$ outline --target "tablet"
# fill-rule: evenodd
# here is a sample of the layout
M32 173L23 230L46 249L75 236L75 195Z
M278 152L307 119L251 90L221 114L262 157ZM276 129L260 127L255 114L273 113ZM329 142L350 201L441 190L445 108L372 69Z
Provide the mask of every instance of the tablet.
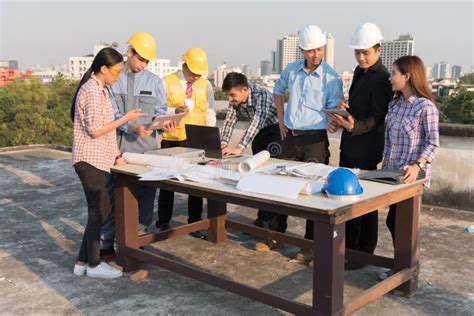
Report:
M322 109L323 112L327 113L331 113L340 115L346 118L350 116L350 113L348 111L341 109L334 108L331 108L327 109Z
M179 113L179 114L156 116L154 117L152 122L148 129L154 130L163 128L163 124L167 121L171 121L172 120L176 122L176 124L179 124L179 121L184 117L185 113Z

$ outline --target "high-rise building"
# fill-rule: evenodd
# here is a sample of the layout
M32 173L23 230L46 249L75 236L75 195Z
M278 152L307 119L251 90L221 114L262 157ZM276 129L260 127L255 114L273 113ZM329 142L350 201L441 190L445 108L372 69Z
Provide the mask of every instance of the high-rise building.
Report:
M439 80L440 79L442 80L451 78L451 68L450 64L443 61L439 63L437 63L435 64L432 71L433 77L433 79Z
M454 65L452 68L452 73L451 78L455 80L458 80L461 76L462 78L463 74L462 67L458 65Z
M410 55L414 55L415 49L415 40L412 36L408 34L409 35L400 35L398 39L394 40L382 41L382 51L381 56L382 62L390 72L391 71L393 62L399 58L403 56Z
M235 72L242 73L242 72L241 68L235 67L229 67L224 61L224 64L219 65L213 74L214 86L218 88L221 88L223 83L224 78L226 77L228 73Z
M243 65L242 66L242 72L248 79L252 78L253 74L252 67L253 66L245 64Z
M285 69L287 65L296 61L304 58L299 47L298 42L298 35L292 35L284 36L281 42L281 66L279 70L280 74L283 69Z
M329 64L331 67L335 68L335 40L331 33L326 33L327 41L325 52L325 56L324 59L328 65Z
M272 73L272 64L271 62L267 60L263 60L262 62L261 60L260 67L261 71L260 75L263 76L264 76L268 75Z

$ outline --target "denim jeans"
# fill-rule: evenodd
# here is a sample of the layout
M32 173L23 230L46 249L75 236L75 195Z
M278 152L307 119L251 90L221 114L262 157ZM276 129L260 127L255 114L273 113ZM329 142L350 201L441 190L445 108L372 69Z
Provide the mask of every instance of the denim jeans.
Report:
M111 205L111 211L102 227L100 237L100 249L107 250L113 249L115 238L115 218L114 195L114 180L112 175L107 180L107 189ZM154 203L157 189L155 188L144 186L139 186L137 190L137 195L139 211L139 223L145 226L151 226L153 219L153 215Z
M89 266L97 266L100 262L100 233L102 225L109 214L111 210L109 195L107 191L107 180L111 174L98 169L88 163L80 161L73 166L81 181L87 201L88 219L83 238L79 251L78 260L89 264Z

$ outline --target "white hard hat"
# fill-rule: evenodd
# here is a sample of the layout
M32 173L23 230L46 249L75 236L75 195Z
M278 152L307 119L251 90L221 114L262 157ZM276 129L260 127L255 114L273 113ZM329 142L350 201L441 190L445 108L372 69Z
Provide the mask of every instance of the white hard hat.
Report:
M381 43L383 37L379 28L374 23L367 22L360 26L359 26L353 34L348 48L357 49L365 49L370 48L377 44Z
M312 25L308 25L299 31L299 47L305 50L309 50L314 49L325 46L327 41L326 37L321 30L321 29L316 26Z

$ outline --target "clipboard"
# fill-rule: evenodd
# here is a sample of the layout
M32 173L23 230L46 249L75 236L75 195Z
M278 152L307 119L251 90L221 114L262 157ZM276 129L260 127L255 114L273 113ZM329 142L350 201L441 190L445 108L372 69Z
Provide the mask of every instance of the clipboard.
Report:
M148 128L150 130L162 129L163 128L163 124L167 121L172 121L172 120L176 122L176 124L179 124L180 120L184 117L185 113L181 113L177 114L159 116L155 116L152 121L152 122Z
M351 114L347 111L342 109L332 108L326 109L322 108L324 109L320 110L326 113L331 113L340 115L345 118L349 117L350 115Z
M394 170L381 169L377 170L362 172L358 175L358 179L378 182L395 185L404 183L403 180L405 172L402 170ZM424 179L426 176L424 169L419 171L417 179L418 180Z

